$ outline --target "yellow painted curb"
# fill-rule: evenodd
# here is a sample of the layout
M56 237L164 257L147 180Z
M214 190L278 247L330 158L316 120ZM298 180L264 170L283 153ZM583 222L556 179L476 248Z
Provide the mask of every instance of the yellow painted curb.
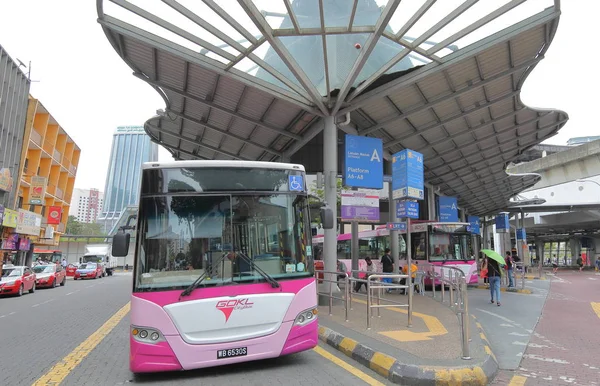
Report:
M450 370L446 369L435 369L435 377L436 385L445 386L451 386L469 384L475 384L484 385L488 383L487 378L482 368L478 366L472 368L454 369Z
M348 338L343 338L339 346L340 350L346 355L352 358L352 354L358 343L358 342L352 339Z
M396 359L384 354L376 351L370 361L370 368L379 374L387 378L389 377L389 371L392 366L396 361Z

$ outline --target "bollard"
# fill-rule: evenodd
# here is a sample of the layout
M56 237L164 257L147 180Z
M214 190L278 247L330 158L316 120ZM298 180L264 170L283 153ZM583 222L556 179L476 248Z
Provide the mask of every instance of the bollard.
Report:
M462 338L462 360L471 360L470 353L469 340L469 320L468 303L468 299L466 279L463 277L460 281L461 292L462 296L463 304L461 311Z
M405 281L409 283L408 292L408 318L407 325L408 323L408 328L412 328L412 313L413 291L412 270L409 266L408 271L408 277Z
M370 322L371 316L371 284L371 280L367 278L367 330L370 330L370 326L371 320Z
M449 305L450 307L454 307L454 303L453 276L453 272L451 269L449 272L449 279L450 283L449 288Z
M349 321L348 314L348 300L350 296L351 291L350 288L350 279L347 275L345 285L345 321L347 322Z

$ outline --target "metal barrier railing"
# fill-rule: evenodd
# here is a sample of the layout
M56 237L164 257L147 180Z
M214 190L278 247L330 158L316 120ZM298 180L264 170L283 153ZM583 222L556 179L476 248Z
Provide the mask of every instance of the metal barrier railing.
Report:
M397 274L373 274L368 276L366 284L367 284L367 329L371 329L372 308L377 308L377 317L381 317L380 310L383 307L387 308L398 307L407 307L408 311L407 326L412 328L412 300L410 296L408 299L408 303L404 304L387 299L387 304L381 304L381 289L404 289L410 291L410 282L409 275ZM405 279L409 284L399 284L393 283L393 279ZM376 299L377 303L373 305L373 295L372 290L376 290ZM392 279L392 283L386 283L377 279Z
M470 339L469 320L468 298L466 277L463 271L455 267L434 265L429 263L419 263L418 267L421 272L424 272L422 285L424 285L425 278L430 278L432 286L432 295L433 299L437 300L435 287L439 282L441 289L441 297L440 302L445 305L445 287L448 286L449 292L448 306L456 313L459 319L461 328L462 359L467 360L471 359L469 343Z
M319 282L329 283L327 292L318 291L318 295L329 297L329 314L332 315L333 299L344 300L345 318L348 323L348 312L352 307L352 296L366 296L352 291L353 283L365 283L367 287L367 329L371 328L372 309L377 308L377 317L380 317L380 308L404 307L408 309L408 327L412 327L412 291L415 285L419 285L420 293L425 296L423 289L426 277L432 281L432 297L437 301L435 286L441 283L441 303L445 304L445 286L449 288L448 306L457 314L461 327L462 359L471 360L469 343L470 339L467 285L465 275L459 268L435 265L427 263L419 263L419 271L415 273L415 282L409 274L372 273L363 271L352 271L352 274L364 273L369 275L364 279L350 276L346 273L320 270L315 270L315 276ZM381 303L381 293L382 289L404 289L409 291L408 303L395 302L385 297L386 304ZM332 288L334 284L343 284L344 288L344 298L334 296ZM384 278L395 279L405 279L405 284L389 283L379 280ZM338 278L335 280L327 279L328 276Z
M335 299L343 301L345 310L345 320L348 321L348 300L350 291L349 286L348 274L344 272L333 271L315 270L315 277L319 283L327 283L328 290L327 294L318 290L318 296L324 296L328 298L329 315L332 315L333 300ZM333 294L333 290L334 284L337 285L342 281L344 285L344 297L338 297ZM334 276L335 280L330 278Z
M521 290L525 289L525 278L527 270L527 265L526 265L522 262L513 262L513 272L515 284L516 284L517 280L517 268L520 268L521 274Z

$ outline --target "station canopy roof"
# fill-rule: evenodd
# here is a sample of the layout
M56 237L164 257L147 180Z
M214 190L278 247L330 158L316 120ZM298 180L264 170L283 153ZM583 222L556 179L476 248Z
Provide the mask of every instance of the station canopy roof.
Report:
M167 105L144 124L151 138L168 149L176 159L228 159L286 161L324 128L320 117L334 115L339 122L350 116L350 124L339 127L347 133L382 138L387 158L406 147L424 154L425 180L447 195L459 197L459 204L473 214L489 214L505 206L510 197L536 183L538 175L508 176L504 168L526 150L555 134L568 120L567 114L559 110L529 108L520 100L520 91L527 76L544 56L557 29L560 12L559 0L238 0L136 0L97 0L99 23L118 54L133 70L135 76L152 85Z

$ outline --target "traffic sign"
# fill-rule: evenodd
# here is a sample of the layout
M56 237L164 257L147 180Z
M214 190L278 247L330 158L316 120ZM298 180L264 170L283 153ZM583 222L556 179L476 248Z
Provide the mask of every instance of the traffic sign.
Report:
M424 176L423 155L412 150L406 149L393 155L392 160L392 186L394 199L407 198L424 199Z
M387 229L392 230L406 231L406 224L405 222L401 222L399 223L387 223Z
M376 189L383 189L383 147L382 140L378 138L367 137L361 136L345 135L345 148L344 165L343 182L345 186L352 187L358 187Z
M419 219L419 203L412 201L400 201L396 203L396 218L406 218Z

